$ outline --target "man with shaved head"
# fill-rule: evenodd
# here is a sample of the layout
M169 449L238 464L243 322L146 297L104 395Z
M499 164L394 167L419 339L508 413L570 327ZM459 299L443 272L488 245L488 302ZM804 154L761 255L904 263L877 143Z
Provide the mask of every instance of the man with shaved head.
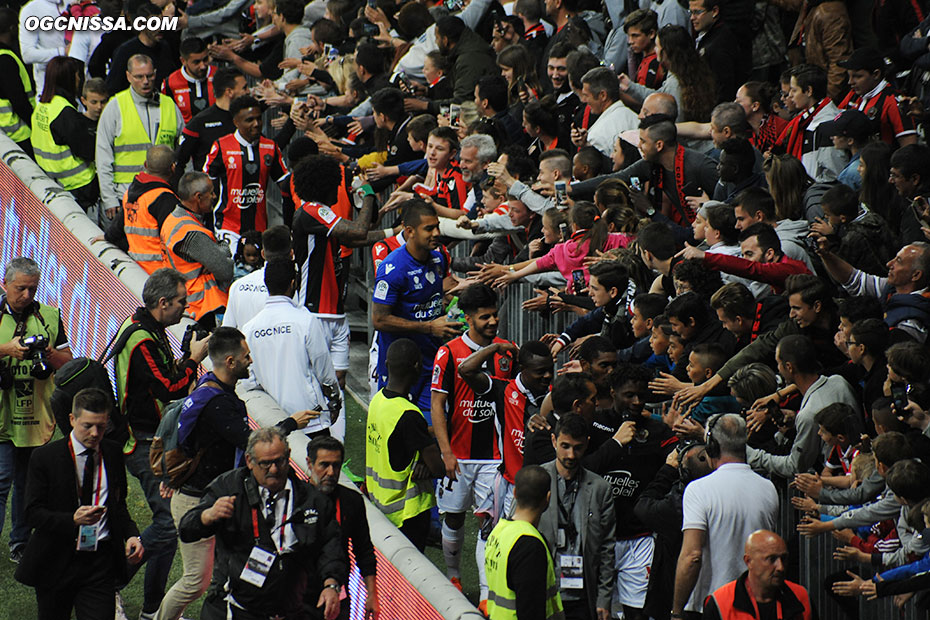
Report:
M804 587L786 579L788 552L785 541L777 534L768 530L757 530L747 537L743 559L749 569L738 578L717 589L705 602L703 613L704 620L722 620L728 618L753 618L760 620L771 618L798 619L809 620L813 617L808 593Z
M162 254L158 233L164 220L180 203L169 182L175 170L174 150L165 145L155 145L147 149L143 169L135 176L122 197L122 216L113 219L107 229L105 239L125 251L149 274L163 266Z

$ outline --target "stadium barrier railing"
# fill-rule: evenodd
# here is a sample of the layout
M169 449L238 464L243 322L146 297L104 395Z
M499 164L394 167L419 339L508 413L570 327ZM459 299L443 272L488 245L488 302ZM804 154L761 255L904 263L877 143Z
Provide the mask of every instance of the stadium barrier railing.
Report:
M96 357L122 323L141 303L141 293L147 274L122 251L108 243L93 240L104 233L85 214L68 193L55 183L12 141L0 133L0 263L5 264L14 257L26 256L36 260L42 272L37 300L60 308L74 356ZM366 510L379 564L378 583L383 619L388 620L424 619L479 620L483 617L431 562L427 559L366 499ZM274 424L286 416L270 396L259 390L241 393L246 401L252 427ZM294 464L303 476L307 475L305 460L307 437L293 432L289 438ZM361 578L354 564L349 590L355 593L351 615L352 620L364 618ZM180 324L169 329L174 346L178 347L186 325Z

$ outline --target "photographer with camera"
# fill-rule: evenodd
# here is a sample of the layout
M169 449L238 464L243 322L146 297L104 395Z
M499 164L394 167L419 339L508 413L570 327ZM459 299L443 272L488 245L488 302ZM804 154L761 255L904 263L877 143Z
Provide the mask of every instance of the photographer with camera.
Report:
M8 263L4 273L3 287L6 292L0 299L0 404L0 529L3 523L8 493L13 487L10 542L10 559L18 564L29 536L29 529L23 520L26 471L33 448L46 444L51 438L56 423L50 407L51 394L54 389L52 374L72 357L59 309L35 301L40 275L39 266L31 259L19 256Z
M167 327L178 323L187 306L187 292L185 279L178 271L163 267L151 274L143 287L142 298L145 306L140 308L121 325L117 341L126 343L116 351L115 373L118 404L128 424L128 437L123 450L128 471L139 480L153 514L151 523L141 535L145 551L146 573L143 612L153 615L160 605L177 546L177 535L170 511L169 501L159 493L159 481L152 471L149 460L150 447L164 408L170 401L187 396L197 379L197 366L207 355L207 338L199 335L191 339L189 356L176 361L166 332Z

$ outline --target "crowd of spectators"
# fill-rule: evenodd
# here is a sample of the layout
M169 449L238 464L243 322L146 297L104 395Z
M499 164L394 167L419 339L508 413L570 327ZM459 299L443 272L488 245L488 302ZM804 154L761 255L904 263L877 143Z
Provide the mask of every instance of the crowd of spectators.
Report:
M752 617L812 617L797 565L828 559L797 556L797 537L832 533L845 568L821 584L848 618L858 618L858 597L888 596L926 611L930 552L930 376L930 147L927 143L930 20L924 2L681 0L600 3L589 0L409 0L156 0L32 0L0 14L0 128L101 226L104 240L125 250L149 275L142 306L121 326L116 348L116 399L110 407L95 394L74 401L72 451L78 482L94 479L92 454L100 415L113 412L106 436L123 444L125 467L142 485L154 519L141 533L122 511L109 523L77 497L78 555L86 535L125 538L127 559L146 564L143 617L175 618L210 585L205 606L237 617L335 617L346 561L331 507L333 466L344 458L342 444L365 446L367 495L416 546L441 545L448 578L460 588L467 512L477 516L478 607L492 618L718 618L738 609ZM37 449L52 438L48 388L30 369L25 338L43 326L55 371L71 356L58 314L34 302L38 267L19 258L6 268L0 323L0 360L15 381L0 387L37 400L4 398L0 428L0 518L12 486L10 555L39 597L42 617L59 617L35 571L36 548L48 537L36 481L63 452ZM220 450L170 493L147 462L162 411L187 394L200 395L185 450ZM360 301L375 331L369 355L370 408L364 437L347 432L344 401L350 338L346 309ZM267 500L268 519L283 518L270 565L253 550L247 511L228 498L240 489ZM267 391L289 417L249 440L238 382ZM29 29L28 19L63 15L144 18L145 30ZM285 435L300 430L317 444L307 463L320 494L287 478ZM285 523L298 502L321 514L321 541L306 541ZM186 312L198 325L187 352L177 361L164 334ZM378 611L373 559L364 557L369 611ZM167 575L179 541L186 571L171 589ZM124 478L98 472L96 505L102 483L119 496ZM124 465L105 440L99 471ZM307 581L273 576L285 565L302 567ZM552 329L522 329L531 312ZM214 370L197 381L198 364L209 356ZM154 28L159 17L176 18L176 29ZM119 570L103 591L133 577ZM274 598L259 594L270 574ZM79 617L98 603L80 599Z

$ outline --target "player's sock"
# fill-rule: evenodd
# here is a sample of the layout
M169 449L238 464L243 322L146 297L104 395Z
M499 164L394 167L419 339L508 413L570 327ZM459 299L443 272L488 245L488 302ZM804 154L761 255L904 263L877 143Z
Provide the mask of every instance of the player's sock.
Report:
M479 601L484 600L488 598L488 587L485 569L485 551L486 541L482 539L480 533L476 541L475 554L475 558L477 566L479 589L480 590Z
M456 530L450 528L443 520L442 531L442 541L443 553L447 568L447 575L450 577L460 578L460 557L465 535L464 526Z
M342 393L342 399L339 417L337 418L336 422L331 425L330 430L330 435L344 443L345 443L346 423L346 398L347 394L344 390ZM325 415L329 415L328 411L323 414Z

